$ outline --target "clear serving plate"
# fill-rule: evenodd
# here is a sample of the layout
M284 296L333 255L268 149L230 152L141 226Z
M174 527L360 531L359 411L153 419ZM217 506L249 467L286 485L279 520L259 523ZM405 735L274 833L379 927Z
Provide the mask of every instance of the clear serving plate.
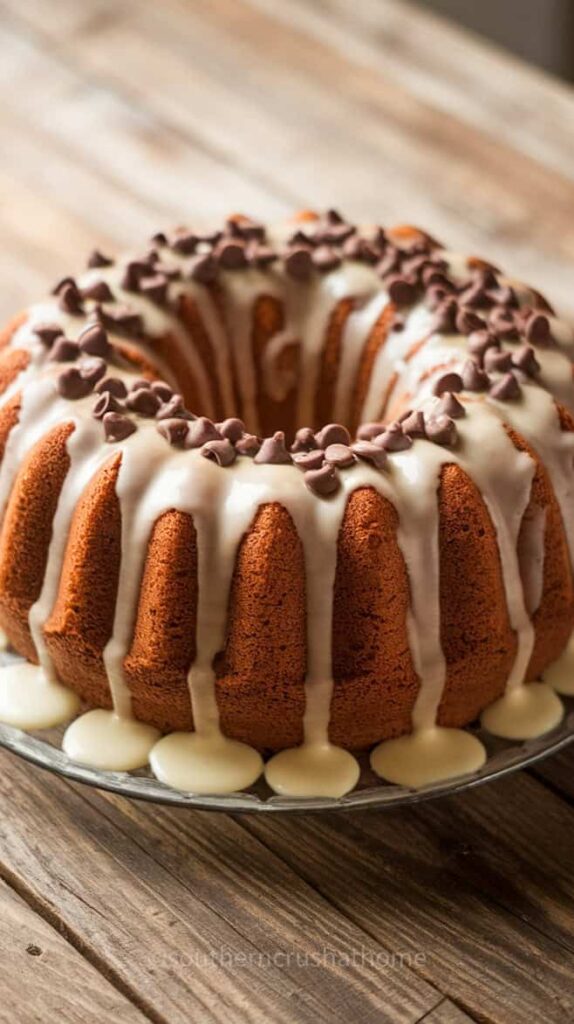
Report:
M129 773L104 771L74 762L60 748L62 729L39 733L25 733L13 727L0 724L0 746L41 768L78 782L132 798L176 806L216 811L261 813L300 812L387 808L410 804L460 792L505 776L520 769L528 767L566 747L574 738L574 700L564 700L566 711L563 721L556 729L542 737L521 743L512 743L497 739L478 728L472 730L485 745L488 755L485 765L476 772L416 789L386 783L376 777L370 769L367 754L361 759L361 778L355 790L341 798L294 798L274 795L262 779L249 791L223 796L209 796L183 792L170 788L153 777L148 770ZM19 660L12 655L2 654L0 664Z

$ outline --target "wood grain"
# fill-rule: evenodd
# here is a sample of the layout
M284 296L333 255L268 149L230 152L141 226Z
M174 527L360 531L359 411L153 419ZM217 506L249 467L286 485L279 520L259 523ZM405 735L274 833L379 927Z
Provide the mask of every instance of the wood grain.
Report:
M62 1024L101 1024L103 1019L110 1024L144 1024L148 1019L122 995L45 921L4 883L0 880L0 955L2 966L0 1017L1 1024L36 1024L40 1021L56 1021Z

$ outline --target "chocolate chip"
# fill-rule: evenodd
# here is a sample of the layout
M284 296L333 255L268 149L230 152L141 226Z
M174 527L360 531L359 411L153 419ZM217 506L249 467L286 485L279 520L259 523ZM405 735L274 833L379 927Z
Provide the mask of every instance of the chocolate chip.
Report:
M167 402L172 398L174 393L172 388L164 380L151 381L151 390L160 398L162 402Z
M422 438L426 437L424 415L419 409L411 412L400 420L403 432L413 438Z
M101 268L113 265L113 260L105 256L98 250L93 250L91 254L89 255L87 263L88 268Z
M228 218L225 225L227 233L235 237L241 238L247 241L253 241L264 242L266 235L265 225L241 214L240 216Z
M440 413L445 415L453 419L458 419L464 417L466 413L464 406L452 392L446 392L442 397L439 405Z
M464 389L475 392L479 392L487 390L489 386L489 378L485 371L473 360L471 359L465 361L461 372Z
M314 250L312 254L312 260L315 267L321 272L329 272L340 266L341 262L341 258L333 247L323 244Z
M186 232L177 235L172 241L171 248L182 255L193 255L197 247L199 239L194 233Z
M512 357L510 352L490 348L486 352L484 358L484 368L488 373L497 372L504 372L510 370L512 363Z
M112 349L106 331L101 324L93 324L82 331L78 338L78 342L82 351L103 358L108 358Z
M377 274L382 278L384 278L400 269L401 257L399 250L392 246L388 246L382 258L377 262L376 269Z
M383 432L374 438L374 443L389 452L397 452L409 449L412 445L412 439L403 431L402 424L396 421L389 424Z
M245 434L240 440L236 442L235 447L236 451L239 455L243 455L253 457L257 454L261 446L261 439L252 434Z
M445 392L460 392L463 388L462 380L459 374L455 372L448 372L443 374L434 382L433 393L438 396L442 395Z
M313 266L310 249L301 246L297 246L290 249L284 257L284 264L286 273L291 277L297 280L303 281L309 278Z
M232 443L227 437L221 440L215 440L205 443L201 449L201 455L213 461L217 462L219 466L225 467L233 463L236 458L236 451Z
M229 418L216 425L222 437L229 439L231 443L235 443L242 437L245 432L245 425L239 418Z
M140 288L140 283L143 278L149 275L149 266L146 262L139 260L134 260L127 263L121 281L121 287L127 291L138 292Z
M157 427L158 432L174 447L184 448L186 445L189 429L189 421L178 418L170 418L158 422Z
M384 469L388 462L388 458L384 449L368 440L358 440L352 446L352 451L358 458L371 463L378 469Z
M541 368L535 354L534 348L530 345L524 344L515 351L512 356L512 362L513 366L520 370L528 376L533 377L540 373Z
M120 442L124 440L136 431L136 424L130 419L120 413L112 412L107 412L103 418L103 423L106 439L110 443Z
M295 453L312 450L317 448L314 431L310 428L304 427L298 429L295 435L295 439L291 447L291 452Z
M70 367L59 375L57 382L57 389L60 395L65 398L71 400L76 400L86 397L92 391L92 384L84 378L80 371L77 367Z
M285 446L285 436L283 432L278 431L271 437L265 438L262 442L260 449L256 456L254 461L259 464L291 464L292 458Z
M224 239L219 242L214 254L216 260L221 268L232 271L244 268L247 264L247 259L244 241Z
M441 414L428 416L426 419L427 438L434 443L444 446L451 447L455 444L458 436L456 426L453 420L447 414L439 413Z
M107 377L98 383L95 389L99 394L108 393L119 399L124 399L127 395L127 389L124 383L120 378L114 377Z
M430 310L439 310L440 308L447 299L452 299L451 293L451 289L441 284L433 284L426 290L424 298L425 304ZM456 299L454 308L456 312Z
M547 316L543 313L533 312L527 319L525 327L526 339L535 345L545 346L551 341L550 322Z
M340 486L340 481L337 473L334 467L325 464L322 468L313 470L307 470L304 474L304 481L306 485L312 492L321 497L326 497L336 492Z
M80 352L80 348L77 342L62 336L57 338L51 349L49 357L51 361L60 362L71 362L76 360L79 356Z
M150 243L155 246L162 247L166 246L168 243L167 235L163 232L156 232L150 239Z
M416 294L416 289L413 283L403 276L398 275L388 278L386 285L391 301L398 306L408 306L415 302Z
M92 410L92 415L97 419L103 419L104 415L109 412L114 412L118 413L122 411L123 407L121 403L108 390L100 394Z
M99 304L95 311L96 320L113 333L127 337L141 337L144 329L142 317L125 306L117 307L113 310L104 310Z
M454 298L446 298L437 308L432 327L433 331L439 333L453 333L456 327L457 303Z
M486 325L483 319L470 308L459 308L455 321L455 325L458 332L465 335L469 335L474 332L484 329Z
M348 445L340 444L329 444L324 452L325 461L329 464L341 468L346 468L353 464L355 460L351 449Z
M489 348L499 349L499 342L496 336L492 333L486 330L474 332L469 336L467 343L469 351L482 363L484 355Z
M383 432L385 428L385 424L374 422L368 422L359 426L357 433L357 440L371 440L375 437Z
M63 336L62 328L59 324L53 323L44 323L34 326L33 333L37 335L42 343L48 348L52 346L56 339Z
M157 274L142 279L140 283L140 293L156 304L162 306L167 303L169 282L166 276L162 274Z
M320 448L325 449L332 444L337 444L350 445L351 440L349 432L346 427L340 424L331 423L323 427L315 436L315 442Z
M513 288L507 285L499 285L493 297L501 306L509 308L518 308L519 303L515 292Z
M98 357L92 357L83 361L80 366L80 371L85 380L90 383L92 388L105 377L107 366L105 361Z
M375 246L357 234L354 234L346 240L343 246L343 254L345 258L373 265L380 263L380 253Z
M214 423L206 417L200 417L190 423L187 443L187 447L192 449L201 447L206 443L213 440L221 440L221 436Z
M316 449L311 451L302 451L293 455L293 461L296 466L303 470L312 470L321 468L325 460L325 454L322 449Z
M514 374L510 372L507 373L493 384L490 389L490 395L494 398L503 401L516 399L521 396L521 388Z
M512 311L508 310L501 306L496 306L492 310L489 316L489 327L496 335L501 340L516 340L519 336L519 331Z
M480 282L475 282L462 289L459 295L460 303L467 307L483 309L492 305L492 301L488 295L486 290Z
M100 303L110 302L114 300L114 296L108 284L103 281L99 281L81 289L81 294L83 299L90 299Z
M278 254L269 246L260 244L256 242L248 245L246 252L248 263L259 268L264 268L274 263L278 258Z
M161 420L175 418L190 420L194 419L193 415L186 409L181 395L177 394L172 394L168 400L164 402L159 410L156 414L156 419ZM161 398L158 392L155 390L152 392Z
M211 283L217 278L217 263L211 255L207 254L199 254L193 258L190 262L188 270L189 276L192 280L206 285Z
M149 388L138 388L130 392L127 398L126 403L129 409L145 417L154 417L160 408L161 402L160 398Z
M82 297L74 281L65 284L59 292L59 305L62 310L71 315L81 315L83 312Z

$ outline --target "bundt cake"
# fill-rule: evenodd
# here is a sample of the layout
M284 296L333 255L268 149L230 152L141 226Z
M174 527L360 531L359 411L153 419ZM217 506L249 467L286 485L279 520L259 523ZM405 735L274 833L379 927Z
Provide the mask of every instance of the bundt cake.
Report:
M463 728L481 717L486 730L511 738L528 738L555 727L564 712L556 691L571 686L564 659L574 620L574 392L571 357L574 335L538 292L506 277L486 261L454 255L415 227L357 228L333 210L322 216L307 212L274 229L239 215L211 234L182 230L154 236L145 251L116 262L94 251L82 276L59 281L50 298L12 320L2 336L0 358L0 623L14 649L32 663L0 670L0 720L25 728L44 728L69 719L63 747L73 758L105 768L127 770L148 764L164 782L197 792L229 792L251 785L263 769L272 788L286 794L341 795L357 783L355 752L372 748L371 765L387 780L416 785L479 768L486 754L477 736ZM546 669L556 688L540 681Z

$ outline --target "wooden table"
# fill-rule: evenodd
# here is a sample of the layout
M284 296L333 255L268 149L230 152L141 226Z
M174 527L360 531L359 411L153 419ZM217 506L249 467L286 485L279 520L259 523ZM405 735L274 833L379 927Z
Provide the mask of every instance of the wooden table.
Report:
M572 92L451 27L394 0L162 0L0 0L0 244L1 312L6 315L40 294L59 276L81 265L88 249L142 241L156 228L240 210L271 218L302 206L338 205L351 217L420 223L453 246L485 255L545 290L564 311L574 313L574 97ZM4 753L0 755L0 949L0 1020L4 1022L138 1022L376 1022L443 1024L573 1021L574 1017L574 750L535 770L456 798L403 811L265 820L169 810L132 803L46 776Z

